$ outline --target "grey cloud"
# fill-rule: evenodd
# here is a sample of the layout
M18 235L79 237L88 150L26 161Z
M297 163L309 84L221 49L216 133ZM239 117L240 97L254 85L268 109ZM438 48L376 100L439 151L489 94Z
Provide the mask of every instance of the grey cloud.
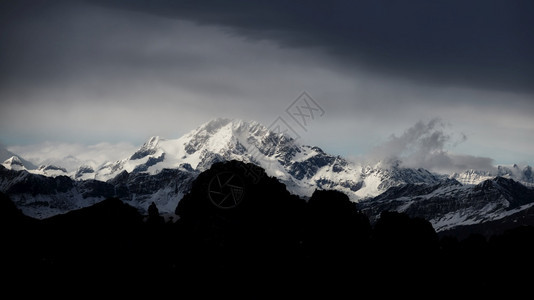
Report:
M17 146L9 147L10 150L27 159L37 166L50 164L66 168L69 172L74 171L83 164L96 168L107 162L120 160L130 155L137 150L139 146L126 143L102 143L90 145L67 143L60 143L44 142L44 143L22 146Z
M447 144L452 142L454 146L467 140L467 136L462 133L459 138L454 137L450 134L445 132L446 124L439 119L435 118L427 122L420 121L406 130L401 136L392 135L389 140L377 147L366 158L372 162L380 161L386 164L400 163L402 166L414 168L424 168L432 171L445 173L456 172L460 172L469 169L473 169L491 171L495 169L493 159L485 157L480 157L469 155L452 154L447 151Z
M0 53L0 92L24 95L36 90L48 90L59 87L61 91L75 91L85 94L93 94L92 102L105 102L107 93L119 90L127 91L144 86L148 89L165 86L188 91L201 91L215 100L205 103L206 107L225 98L262 98L276 90L271 87L274 73L286 73L280 66L294 65L298 61L304 63L317 60L304 54L287 50L279 51L278 46L269 42L253 44L243 41L241 37L222 34L220 29L196 26L190 23L167 19L152 15L65 2L60 2L40 11L20 12L21 18L14 20L1 30L0 43L6 45ZM42 5L48 1L36 1ZM278 64L272 65L273 60Z
M521 91L532 93L534 78L534 42L530 30L533 26L534 3L530 1L481 0L473 1L452 0L442 1L330 1L239 1L133 1L129 0L103 1L96 0L92 2L123 9L152 13L172 18L186 18L202 24L212 24L226 26L238 34L257 40L272 39L287 47L317 47L338 58L342 65L349 64L382 74L399 76L442 85L455 85Z
M229 36L217 28L206 26L200 27L189 22L126 11L118 11L106 8L65 3L63 7L55 5L30 15L13 21L0 38L9 46L0 55L2 59L0 94L2 105L0 124L3 129L0 137L12 143L28 143L47 140L96 143L100 141L133 140L137 143L152 135L177 137L214 117L234 117L259 121L268 125L304 90L323 84L327 86L339 78L322 69L316 70L306 62L319 61L312 55L289 49L281 49L270 41L250 43L237 36Z
M408 145L399 140L390 145L406 152L416 146L428 157L418 162L434 165L454 155L437 156L438 151L457 146L470 149L470 154L500 155L499 159L508 162L518 159L531 162L534 103L524 82L531 73L531 56L521 54L530 44L516 24L529 9L517 10L528 3L521 2L501 10L496 7L480 11L478 23L469 25L470 15L478 4L466 3L463 12L450 11L458 2L442 3L446 15L440 15L437 2L417 1L413 5L393 8L379 1L339 2L270 2L154 1L69 1L23 0L0 2L0 129L0 139L11 145L37 143L45 140L84 143L128 141L138 145L150 136L177 137L214 117L233 117L271 124L304 89L326 110L325 117L313 124L303 136L308 144L317 145L334 154L351 155L364 153L397 128L409 128L415 120L439 117L470 135L468 140L428 134ZM498 11L497 16L509 16L509 21L498 19L485 30L489 13ZM498 88L508 87L511 92L458 87L457 85ZM507 73L496 72L520 63L521 67ZM493 45L487 47L496 27L500 30ZM428 12L428 26L419 26L421 17ZM433 130L443 130L437 121ZM514 53L513 57L506 55L506 49ZM447 18L462 13L459 18Z
M438 119L433 119L427 122L420 121L405 131L401 136L391 135L389 140L375 149L374 149L373 153L378 159L389 161L396 160L400 157L413 156L413 155L424 156L430 153L442 150L444 147L445 142L449 140L449 136L443 133L440 127L443 127L443 123Z
M495 170L494 164L494 160L490 158L486 157L481 157L469 155L449 154L451 160L451 164L442 166L443 169L447 170L447 168L455 172L459 172L470 169L478 170L493 171Z

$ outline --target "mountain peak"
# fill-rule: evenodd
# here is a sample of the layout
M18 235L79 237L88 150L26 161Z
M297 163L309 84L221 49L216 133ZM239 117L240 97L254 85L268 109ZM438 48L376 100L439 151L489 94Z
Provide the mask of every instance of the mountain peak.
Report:
M156 153L157 149L157 147L160 141L160 137L158 136L152 136L148 141L144 143L142 147L131 156L130 159L133 160L140 159L152 154Z
M18 156L11 156L11 157L4 161L2 164L3 165L8 169L20 171L18 170L26 170L22 161Z
M221 118L216 118L201 125L196 129L192 131L196 134L204 132L204 133L213 134L227 127L233 132L240 132L248 130L252 130L259 127L265 131L269 130L265 126L255 121L246 121L241 119Z
M223 127L227 125L233 121L238 121L227 118L217 118L203 124L197 128L197 132L201 131L205 131L209 133L213 133L217 131Z
M349 162L341 157L331 155L314 146L302 145L288 135L273 130L255 121L246 121L239 119L217 118L201 125L178 139L162 139L157 136L152 137L130 157L104 166L84 176L101 180L108 180L123 172L157 174L166 169L180 169L180 166L189 166L190 170L195 172L207 170L216 162L236 160L257 165L265 169L267 174L283 181L291 192L308 197L316 187L323 189L336 189L347 193L352 200L356 201L360 199L376 195L389 187L404 183L435 182L439 179L424 169L416 170L402 168L399 162L386 164L382 163L363 169L361 165Z
M239 119L217 118L203 124L185 136L185 149L188 155L190 155L200 150L204 150L223 155L230 148L236 148L240 151L249 150L247 146L253 146L260 139L270 134L268 128L254 121L246 121Z
M4 161L5 162L15 156L22 164L27 170L32 170L37 168L37 166L32 163L31 162L26 160L22 157L21 156L10 151L5 148L5 146L0 144L0 162Z
M449 214L442 217L431 216L440 229L469 220L460 219L455 215L458 199L470 199L468 195L475 195L477 201L468 202L478 214L481 208L478 203L496 205L508 213L505 201L514 198L514 207L530 203L526 197L508 191L515 190L513 180L520 179L522 183L534 185L534 178L531 167L502 167L489 171L469 170L449 176L434 174L426 170L405 167L400 160L389 160L363 164L346 160L342 157L329 154L315 146L302 144L289 136L254 121L224 118L217 118L205 123L176 140L151 136L132 156L98 166L81 166L76 170L70 172L72 183L65 176L66 170L50 162L37 170L24 169L24 159L14 155L3 163L7 170L31 170L26 175L43 175L56 178L52 185L64 187L61 191L62 195L48 195L49 205L38 208L52 213L81 206L88 201L97 201L102 195L122 197L144 211L154 201L161 212L171 213L180 199L190 189L192 180L216 163L233 160L255 165L265 170L265 174L256 172L254 168L243 170L252 182L260 182L264 175L274 177L281 181L290 193L309 198L315 190L336 190L344 193L355 203L366 199L383 200L384 209L392 208L399 203L398 209L420 212L417 208L426 203L410 206L419 200L432 199L436 202L429 202L428 211ZM486 192L491 193L493 202L483 202ZM496 176L503 176L479 186L474 185ZM26 206L26 194L22 194L18 199ZM441 205L442 199L452 199L452 204ZM486 215L502 211L487 210ZM375 198L389 190L382 198ZM527 194L531 193L531 189L524 188ZM28 204L27 210L36 210ZM3 183L4 190L10 186ZM3 172L8 175L14 172Z
M64 168L53 165L40 165L38 169L36 170L41 171L60 171L64 173L67 173L67 170Z
M18 156L12 156L3 162L3 164L15 165L19 165L21 166L23 165L22 162Z
M33 172L31 173L44 175L50 177L54 177L64 175L64 176L68 175L68 171L64 168L55 165L49 164L46 165L40 165L37 170L30 171Z
M160 136L152 136L148 141L147 143L144 143L151 148L155 147L158 143L160 139Z

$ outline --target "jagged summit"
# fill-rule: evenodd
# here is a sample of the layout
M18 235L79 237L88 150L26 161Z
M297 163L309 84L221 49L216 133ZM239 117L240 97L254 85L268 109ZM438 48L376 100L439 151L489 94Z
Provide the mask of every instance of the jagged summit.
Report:
M94 169L90 166L86 165L81 165L76 171L74 177L75 180L81 180L94 179L95 173Z
M76 180L94 179L104 181L110 180L124 172L138 174L155 175L167 169L179 169L201 172L208 169L214 162L237 160L247 163L253 163L265 169L268 174L281 180L291 192L306 197L310 196L316 188L323 189L334 189L345 193L354 201L377 196L389 188L408 183L420 183L435 184L443 178L424 169L403 168L401 162L391 163L377 163L373 165L363 165L346 160L342 157L329 154L318 147L304 145L284 134L272 131L267 127L255 121L225 118L217 118L204 123L177 139L170 139L158 136L151 137L136 151L126 158L98 166L81 166L69 173L70 177ZM510 168L499 168L495 173L485 173L473 170L448 176L464 184L477 184L485 180L500 176L516 179L521 178L523 182L534 182L531 169L521 170L517 166ZM65 175L59 166L55 172L43 172L35 171L34 173L49 176Z
M203 132L210 134L214 134L225 127L229 126L232 130L236 132L249 131L253 132L259 129L264 133L269 130L263 125L255 121L251 120L247 121L240 119L220 118L216 118L202 124L196 129L191 131L190 134L200 134Z
M172 139L156 136L151 137L138 149L123 159L98 166L82 164L66 176L66 170L55 164L44 165L39 169L25 172L18 157L5 161L0 171L0 191L11 193L26 212L39 217L59 213L110 197L119 197L144 212L153 201L161 213L172 213L180 200L191 189L191 182L200 174L218 162L234 160L259 166L271 177L275 177L284 184L289 192L307 199L316 190L337 190L347 195L352 201L362 203L367 211L376 212L384 209L411 212L432 221L435 228L448 229L460 224L468 224L482 220L494 220L530 205L525 196L530 190L519 189L518 181L527 186L534 182L531 168L518 166L500 167L491 172L471 170L449 176L436 174L424 169L405 168L400 162L379 162L372 165L356 163L326 152L316 146L304 145L284 134L272 131L267 127L257 122L223 118L218 118L203 124L179 138ZM519 194L512 194L511 190L519 190Z
M62 176L66 176L68 175L68 171L64 168L48 164L50 165L40 165L37 169L32 171L32 173L37 174L39 174L51 177Z
M108 195L122 195L135 202L135 206L146 209L148 201L154 201L162 212L172 211L180 198L189 189L188 182L217 162L233 160L254 164L263 168L267 174L280 180L291 193L309 198L316 189L331 189L340 191L348 195L353 201L376 196L390 187L406 183L434 183L440 179L425 170L404 169L398 166L385 167L378 164L374 166L362 166L335 155L328 154L319 147L304 145L284 134L276 132L257 122L223 118L217 118L201 125L178 139L169 139L157 136L150 137L138 150L121 160L106 163L96 168L88 165L82 165L70 173L70 177L81 185L90 180L109 183L114 187L103 186L98 187ZM44 167L41 169L31 173L53 177L65 174L60 167Z
M0 144L0 161L6 162L7 161L11 158L15 156L22 164L27 170L32 170L37 168L37 166L30 162L31 161L26 160L22 157L21 156L10 151L5 148L4 145Z
M6 160L1 164L8 169L13 170L19 171L20 170L26 170L26 169L21 159L17 156L12 156Z
M22 162L18 156L13 156L9 158L2 163L7 164L12 164L21 165L22 167Z
M503 177L496 177L483 181L476 185L463 185L454 179L447 179L436 184L405 184L390 188L385 192L374 198L365 200L358 203L360 209L370 215L372 219L377 219L381 211L395 211L404 212L412 216L421 217L431 222L437 231L447 230L462 225L470 225L500 219L534 207L534 190L514 180Z
M310 197L315 189L333 189L346 193L353 201L376 196L390 187L406 183L435 183L440 179L425 169L403 169L399 164L386 166L379 163L373 166L363 166L324 152L320 147L304 145L282 133L272 131L258 122L224 118L217 118L201 125L178 139L168 139L157 136L150 137L138 150L128 157L118 161L107 163L95 169L79 168L72 177L77 180L90 179L109 181L123 173L156 175L165 170L173 169L199 173L208 169L216 162L235 160L255 164L265 169L267 174L281 180L292 193L306 197Z
M470 169L460 173L454 173L450 175L450 178L454 178L464 184L468 184L475 185L480 183L486 180L489 180L497 177L501 177L513 179L527 186L534 186L534 177L532 171L532 167L527 165L528 166L521 167L515 164L511 167L505 166L499 166L494 170L489 171L485 171Z
M160 140L160 136L153 136L146 142L145 142L143 146L130 157L130 160L133 160L140 159L148 155L154 154L157 150L158 144Z

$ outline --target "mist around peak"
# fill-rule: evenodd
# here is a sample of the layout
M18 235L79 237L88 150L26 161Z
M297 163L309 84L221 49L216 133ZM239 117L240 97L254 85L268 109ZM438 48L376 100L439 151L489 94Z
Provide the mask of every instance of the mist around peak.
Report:
M462 143L468 142L468 136L463 133L452 133L449 129L451 125L438 118L434 118L427 121L420 120L412 126L408 128L398 135L393 134L383 143L377 146L368 154L363 156L360 160L367 164L373 165L378 163L385 167L390 167L399 166L407 168L423 168L435 172L445 174L450 174L456 172L461 172L471 169L492 172L496 171L495 161L491 158L455 153L450 150Z

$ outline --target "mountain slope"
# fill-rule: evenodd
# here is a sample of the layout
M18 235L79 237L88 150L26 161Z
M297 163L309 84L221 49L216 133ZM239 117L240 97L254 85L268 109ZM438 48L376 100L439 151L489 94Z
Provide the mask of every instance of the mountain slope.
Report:
M260 166L268 176L274 177L281 181L291 193L307 198L317 189L337 190L346 194L373 218L385 210L401 211L430 220L437 230L447 230L456 226L494 220L530 207L532 190L524 187L533 181L531 167L498 168L496 173L473 171L447 176L434 174L424 169L403 168L400 162L390 165L363 165L326 153L318 147L303 145L286 135L274 132L256 122L248 122L219 118L206 123L177 139L165 139L157 136L149 139L136 151L121 160L106 163L98 167L82 165L74 172L68 172L60 166L48 165L28 171L17 157L5 162L0 169L0 192L8 193L15 203L28 215L40 218L87 206L109 197L117 197L145 213L153 201L161 213L173 213L178 203L191 187L191 182L202 172L209 169L216 162L235 160ZM251 169L247 173L258 181L264 176ZM513 180L521 180L522 185Z
M452 178L434 185L422 184L408 184L391 188L377 197L359 202L358 207L375 221L382 211L394 211L403 212L413 217L420 217L430 221L434 227L436 231L448 230L457 226L483 223L500 219L530 208L534 206L534 189L529 188L511 179L499 177L484 181L477 185L463 185Z
M6 169L4 166L0 166L0 191L9 195L12 200L23 213L31 217L42 219L92 205L110 197L118 197L130 205L135 207L143 213L147 211L149 205L153 202L164 212L173 212L178 202L183 196L184 191L189 189L190 182L196 177L197 173L193 171L181 169L166 169L155 175L140 173L131 174L124 172L107 182L92 179L84 180L74 180L66 176L47 177L43 175L33 174L24 170L20 171Z
M347 194L354 201L371 196L375 196L389 187L400 184L421 182L434 183L441 179L425 170L406 169L396 166L385 168L380 165L363 167L337 156L329 155L317 147L302 145L286 135L274 133L264 126L256 122L245 122L240 120L216 119L203 125L178 139L163 139L159 137L152 137L137 151L129 157L122 160L107 164L96 170L94 178L101 180L109 180L124 171L131 173L145 172L149 174L156 174L166 168L177 168L181 166L201 172L207 169L215 162L237 160L258 165L265 169L268 175L276 177L284 183L291 192L308 198L316 188L339 190Z
M13 157L17 157L17 158L25 168L29 170L31 169L35 169L38 167L34 165L34 164L29 161L28 161L12 152L8 150L0 144L0 161L5 163L6 160L8 160Z
M236 160L257 165L265 169L267 175L275 177L285 184L291 193L309 198L315 189L331 189L343 192L349 196L351 200L358 201L363 198L375 196L390 187L408 183L438 183L441 178L423 169L410 169L402 168L397 165L385 168L378 164L374 166L362 166L346 160L341 157L329 155L319 148L300 144L292 138L280 133L274 133L260 123L226 119L216 119L203 125L178 139L165 139L158 137L152 137L141 147L129 156L121 160L107 163L96 169L89 166L80 166L76 172L70 174L69 188L65 191L41 193L47 184L57 185L57 181L65 181L66 169L49 165L25 172L21 167L21 177L30 182L25 184L23 189L14 189L14 174L3 172L3 185L1 191L12 194L15 202L25 208L25 212L33 216L47 216L87 205L106 197L115 196L127 201L133 206L145 211L151 202L155 202L162 213L169 213L173 212L179 200L188 191L191 180L215 163L221 161ZM96 192L88 186L99 185ZM33 204L32 198L43 205ZM251 176L259 176L251 170Z
M502 177L512 179L521 183L526 186L534 187L534 176L531 166L526 166L522 168L515 164L510 167L503 166L499 166L493 171L483 171L470 169L460 173L454 173L450 175L450 178L455 179L464 184L471 184L475 185L480 183L486 180L491 179L498 177Z
M2 164L2 166L11 170L19 171L22 170L27 170L20 158L17 156L12 156L4 161Z

